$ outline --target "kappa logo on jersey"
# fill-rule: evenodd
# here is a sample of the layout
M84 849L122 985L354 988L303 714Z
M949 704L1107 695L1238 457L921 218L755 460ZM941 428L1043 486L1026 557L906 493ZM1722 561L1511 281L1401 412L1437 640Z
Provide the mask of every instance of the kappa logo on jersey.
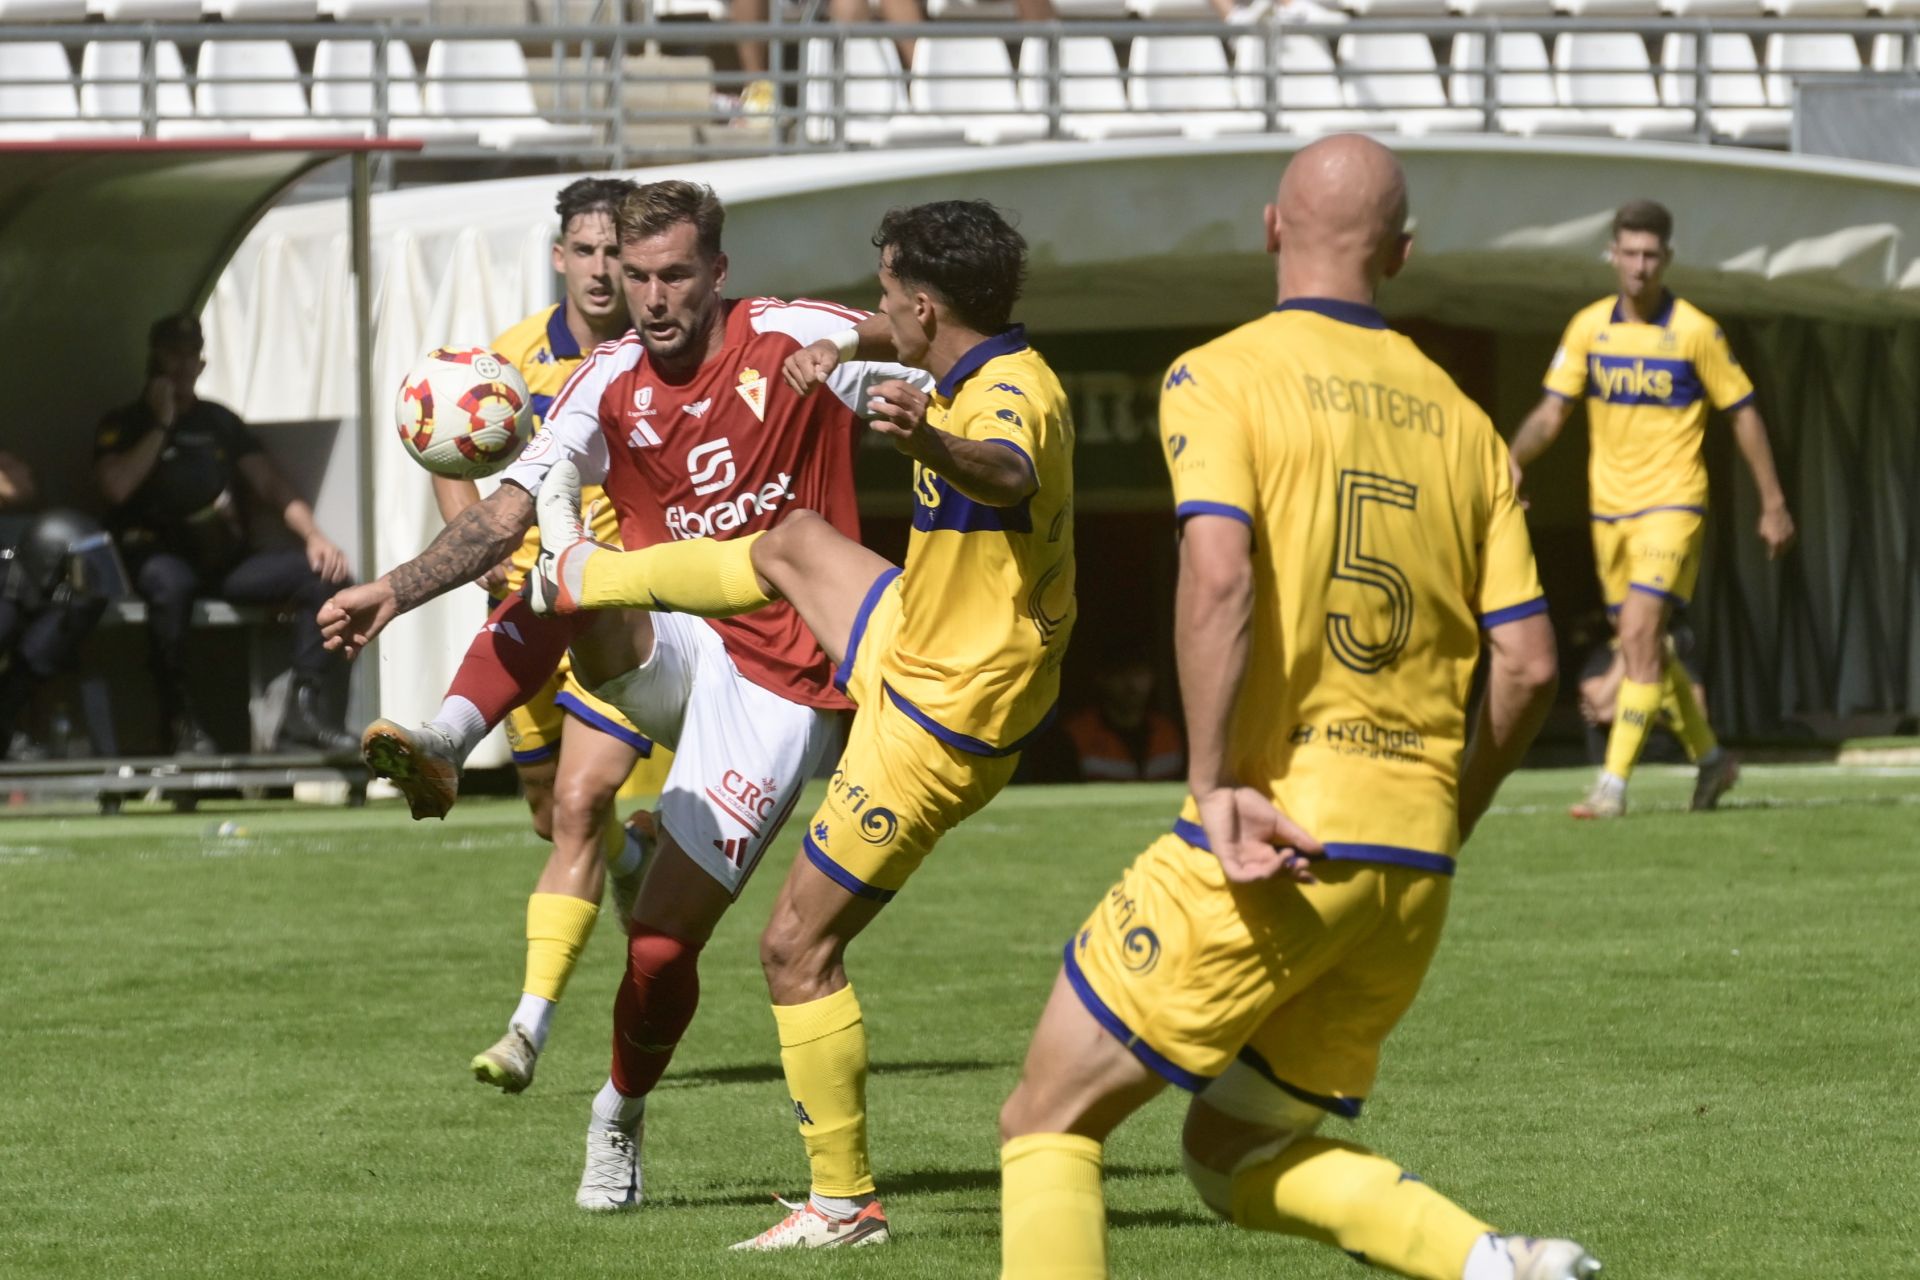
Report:
M997 391L1003 391L1024 398L1024 392L1018 387L1009 383L1002 382L993 384L990 390Z
M712 405L712 398L710 397L683 406L683 413L698 418L703 418Z
M723 438L697 445L688 453L686 461L694 492L697 496L705 496L732 485L738 476L729 439Z
M1171 390L1184 385L1195 385L1195 379L1188 369L1187 365L1183 363L1173 370L1166 381L1164 389Z
M755 836L761 835L764 825L774 816L777 802L777 782L774 778L751 779L736 770L727 770L718 788L709 787L706 795Z

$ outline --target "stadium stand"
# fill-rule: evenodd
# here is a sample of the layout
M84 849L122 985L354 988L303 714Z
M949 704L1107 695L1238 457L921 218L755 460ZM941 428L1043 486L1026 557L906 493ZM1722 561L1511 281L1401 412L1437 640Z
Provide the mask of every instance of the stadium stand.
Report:
M1494 126L1499 131L1523 136L1548 135L1597 136L1611 134L1611 124L1601 115L1564 106L1542 37L1529 32L1503 32L1497 37L1491 64L1486 55L1487 37L1475 34L1456 35L1452 47L1451 96L1456 104L1484 109L1491 103L1502 104L1494 108ZM1489 92L1488 79L1494 82Z

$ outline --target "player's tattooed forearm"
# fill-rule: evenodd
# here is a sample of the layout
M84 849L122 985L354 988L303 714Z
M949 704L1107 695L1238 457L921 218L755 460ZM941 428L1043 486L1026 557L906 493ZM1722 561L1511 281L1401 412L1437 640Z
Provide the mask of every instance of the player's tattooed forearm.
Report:
M471 581L504 558L524 536L525 528L507 529L484 502L471 505L458 514L420 555L391 571L389 577L399 611L408 611L448 590Z

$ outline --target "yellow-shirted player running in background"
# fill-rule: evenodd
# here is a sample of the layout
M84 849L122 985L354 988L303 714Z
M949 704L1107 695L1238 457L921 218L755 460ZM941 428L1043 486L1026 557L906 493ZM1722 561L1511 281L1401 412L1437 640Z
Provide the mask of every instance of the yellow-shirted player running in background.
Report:
M836 664L835 681L858 706L846 743L760 944L790 1094L812 1170L811 1195L769 1230L734 1247L759 1250L875 1244L889 1237L868 1156L865 1093L868 1052L861 1010L845 971L845 950L903 886L940 837L987 803L1011 778L1021 749L1052 720L1074 611L1072 427L1064 390L1010 318L1025 272L1025 243L994 207L980 201L943 201L888 213L873 241L881 251L879 315L789 357L782 377L806 394L843 359L895 359L935 375L932 397L901 380L874 388L874 425L914 461L914 516L904 568L897 568L807 511L787 517L774 531L729 541L686 540L615 555L578 540L578 520L561 496L563 463L555 467L538 498L548 549L529 584L536 610L633 607L726 617L787 598Z
M1584 308L1571 320L1545 379L1545 397L1522 424L1511 445L1516 490L1524 472L1556 439L1577 399L1585 398L1591 435L1589 478L1593 537L1604 600L1615 622L1624 668L1603 769L1584 800L1571 809L1578 818L1614 818L1625 812L1627 780L1663 707L1698 771L1691 808L1709 810L1738 779L1737 761L1719 745L1667 635L1671 609L1690 600L1701 567L1708 486L1703 448L1708 406L1726 412L1760 498L1759 534L1771 559L1789 548L1795 533L1751 384L1714 320L1664 288L1663 275L1671 260L1672 216L1651 200L1634 200L1616 212L1610 253L1619 293Z
M1174 636L1189 733L1191 795L1171 831L1136 859L1071 940L1016 1089L1002 1110L1003 1275L1011 1280L1084 1280L1107 1275L1100 1153L1107 1134L1169 1082L1192 1092L1182 1142L1186 1170L1205 1202L1235 1225L1333 1244L1378 1267L1427 1280L1579 1280L1599 1267L1575 1242L1501 1235L1388 1159L1316 1131L1327 1115L1356 1116L1374 1081L1382 1042L1415 997L1441 934L1458 850L1541 724L1556 686L1554 643L1504 448L1487 417L1371 305L1377 285L1406 261L1407 194L1398 161L1381 144L1349 134L1314 143L1294 157L1265 216L1269 247L1280 255L1277 311L1179 358L1164 381L1160 424L1182 527ZM1483 644L1490 652L1487 689L1469 735L1466 696Z
M504 723L537 835L554 846L526 908L527 953L522 995L501 1038L470 1062L476 1080L516 1093L530 1085L558 1003L595 923L608 867L624 900L636 891L641 842L612 817L616 802L656 794L671 755L648 741L620 712L578 684L564 659L544 686ZM497 338L491 348L518 368L527 383L537 428L543 425L548 406L594 347L630 329L624 295L616 279L618 246L612 220L613 205L634 186L626 180L587 178L563 187L555 203L560 227L551 260L564 285L563 301L529 315ZM430 732L379 719L365 733L362 746L376 772L386 775L393 761L421 760L419 735ZM540 549L535 528L510 558L481 579L495 600L519 591ZM442 518L449 522L480 498L474 481L432 478ZM598 488L584 495L593 514L593 537L618 546L618 522ZM421 818L421 803L445 805L433 779L394 776ZM455 734L477 739L488 731L470 705L450 696L440 718L458 718L463 709L476 723L452 726ZM382 747L403 740L404 753L382 753ZM463 760L467 750L451 748L440 754Z

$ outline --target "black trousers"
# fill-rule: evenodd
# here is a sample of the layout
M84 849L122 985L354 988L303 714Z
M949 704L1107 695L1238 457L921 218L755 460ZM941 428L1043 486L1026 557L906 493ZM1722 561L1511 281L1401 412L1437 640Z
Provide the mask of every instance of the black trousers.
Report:
M204 582L188 560L168 552L156 552L140 562L133 575L136 589L148 604L150 655L160 709L167 719L185 708L191 606L197 597L211 597L235 603L288 606L291 610L294 646L292 668L296 681L325 686L345 680L346 665L325 652L315 615L339 584L322 579L309 565L301 547L252 552L215 581Z
M4 662L4 671L0 671L0 751L10 736L19 712L26 706L36 685L75 664L85 639L99 621L107 602L103 597L79 596L55 599L29 609L16 600L0 598L0 662Z

